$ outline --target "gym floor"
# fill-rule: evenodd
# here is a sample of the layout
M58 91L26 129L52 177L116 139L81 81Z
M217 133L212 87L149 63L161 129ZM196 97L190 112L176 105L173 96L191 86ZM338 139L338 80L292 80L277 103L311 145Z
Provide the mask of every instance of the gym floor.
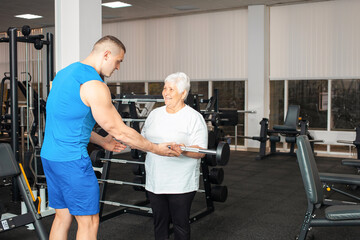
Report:
M307 206L307 202L299 170L295 156L283 155L274 155L262 160L255 160L256 153L248 152L232 151L229 163L224 169L225 177L223 184L227 186L229 192L227 201L223 203L215 203L215 211L209 215L191 224L192 239L253 240L285 240L294 239L299 232ZM100 223L98 239L154 239L152 218L133 214L124 214ZM332 240L350 240L359 239L360 233L360 227L318 227L311 230L309 234L315 236L315 239ZM135 203L145 199L144 192L136 192L129 186L109 186L107 192L107 200L111 200L124 203ZM341 166L341 158L316 157L317 164L320 172L355 173L354 169ZM9 231L0 233L0 239L20 239L24 240L37 239L36 232L27 230L25 226ZM130 166L123 164L112 164L110 178L119 180L128 181L133 178ZM19 203L10 203L11 195L10 187L1 187L0 192L0 201L4 204L8 212L19 214ZM204 194L198 193L192 205L192 212L197 212L206 207ZM45 229L50 232L53 215L42 219ZM71 225L69 239L75 239L76 229L76 221ZM352 200L331 192L327 195L333 199L342 199ZM360 190L346 190L360 195ZM110 211L112 207L107 207L104 211ZM126 156L117 155L122 158L126 158Z

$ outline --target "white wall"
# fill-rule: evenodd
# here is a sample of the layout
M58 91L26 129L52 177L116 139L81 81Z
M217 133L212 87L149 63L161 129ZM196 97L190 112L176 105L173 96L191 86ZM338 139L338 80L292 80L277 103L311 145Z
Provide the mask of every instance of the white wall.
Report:
M55 0L55 40L56 46L55 50L56 54L56 71L58 71L72 63L86 58L91 51L94 44L101 36L102 21L101 2L100 0L93 0L89 1L85 0Z
M121 66L121 70L114 73L108 81L162 81L168 74L178 71L182 71L188 74L192 80L238 80L247 78L247 9L236 10L181 16L112 23L103 25L103 35L113 35L117 37L125 44L127 51L124 61Z
M354 78L360 78L360 29L358 24L360 23L360 1L356 0L338 0L336 1L331 1L283 6L275 7L271 7L270 14L270 77L272 80L281 79L331 79Z

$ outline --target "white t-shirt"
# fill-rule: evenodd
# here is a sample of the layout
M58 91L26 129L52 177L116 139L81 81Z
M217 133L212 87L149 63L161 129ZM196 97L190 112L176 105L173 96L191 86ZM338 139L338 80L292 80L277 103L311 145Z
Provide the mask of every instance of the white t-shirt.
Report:
M155 143L174 142L188 146L197 145L202 148L207 148L208 140L208 135L207 126L201 114L187 105L183 108L174 114L167 113L166 106L160 107L152 111L146 120L142 130L142 135L150 141ZM198 190L199 186L199 177L200 159L189 158L182 155L178 157L169 157L161 156L148 152L146 158L145 164L146 176L146 181L145 188L149 191L157 194L174 193L185 193Z

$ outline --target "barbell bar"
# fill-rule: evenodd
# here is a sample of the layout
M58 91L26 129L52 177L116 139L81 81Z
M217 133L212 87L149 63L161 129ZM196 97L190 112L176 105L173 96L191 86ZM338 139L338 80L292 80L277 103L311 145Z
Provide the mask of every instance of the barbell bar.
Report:
M101 161L116 163L129 164L127 163L132 164L145 164L144 162L136 161L129 160L119 159L111 159L103 158L99 158L100 162Z
M145 184L139 183L129 182L117 180L105 179L96 179L100 182L104 182L117 185L125 185L134 186L138 187L145 188ZM205 190L200 190L199 188L198 192L203 193L205 193Z
M114 99L111 101L117 102L121 102L126 103L133 102L137 103L138 102L165 102L164 99L149 99L151 98L147 99L146 98L142 99L138 99L134 98L135 99L127 98L123 98L119 99Z
M210 195L212 200L218 202L225 202L227 198L228 192L228 190L226 186L222 186L219 185L211 187L211 195ZM127 185L134 186L135 191L136 190L144 190L145 188L145 184L141 184L129 182L121 181L117 180L113 180L107 179L109 180L103 179L98 179L99 182L103 182L120 185ZM206 193L206 191L202 189L198 189L197 192L202 193ZM118 206L126 206L124 205L115 205ZM134 205L129 205L129 207L132 206ZM139 189L135 189L135 188L137 188Z
M150 207L146 207L134 205L122 203L110 201L106 201L100 200L100 203L107 204L105 205L110 205L120 207L124 207L133 208L148 212L148 213L152 213L152 209Z
M104 182L118 185L127 185L141 187L145 187L145 184L142 184L130 182L116 180L106 179L96 179L100 182Z
M211 188L211 198L213 201L220 202L225 202L227 198L228 194L228 190L226 186L215 186ZM110 205L120 207L124 207L133 208L148 212L148 213L152 213L152 209L149 207L140 206L128 204L117 202L112 201L100 200L100 203L107 204L105 205ZM198 190L198 192L202 193L206 193L205 192L204 190Z
M129 118L123 118L121 119L125 122L144 122L147 120L144 118L135 119Z
M228 163L230 155L230 148L228 143L224 142L219 142L219 143L216 149L205 149L186 147L182 146L180 147L182 151L193 152L197 153L201 153L209 155L215 155L216 157L216 161L218 164L219 165L224 166Z

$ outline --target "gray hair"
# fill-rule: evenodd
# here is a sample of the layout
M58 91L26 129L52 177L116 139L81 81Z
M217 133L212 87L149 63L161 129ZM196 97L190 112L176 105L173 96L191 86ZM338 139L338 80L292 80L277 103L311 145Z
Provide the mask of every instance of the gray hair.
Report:
M170 74L169 77L168 75L164 81L164 82L168 82L175 83L178 89L179 93L184 93L182 92L186 91L186 95L185 98L186 98L189 92L190 88L190 79L185 73L181 72L177 72L177 73Z

